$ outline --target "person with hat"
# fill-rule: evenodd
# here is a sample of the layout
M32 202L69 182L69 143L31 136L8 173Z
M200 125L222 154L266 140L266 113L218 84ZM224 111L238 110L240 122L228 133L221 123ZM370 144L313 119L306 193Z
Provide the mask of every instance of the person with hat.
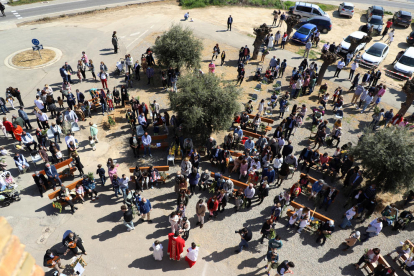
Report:
M345 243L347 247L341 251L346 251L350 248L356 244L356 243L360 238L360 232L358 231L356 231L350 234L349 238L345 239Z

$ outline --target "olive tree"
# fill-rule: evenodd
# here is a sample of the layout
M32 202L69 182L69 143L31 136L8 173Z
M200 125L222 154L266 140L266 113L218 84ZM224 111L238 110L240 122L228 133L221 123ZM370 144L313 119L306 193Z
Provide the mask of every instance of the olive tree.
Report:
M204 141L214 132L228 129L231 125L235 113L239 111L240 106L237 101L241 91L233 85L223 83L222 79L214 74L201 74L195 72L187 75L180 78L177 83L178 92L170 92L169 97L172 110L182 119L184 128L194 139Z
M406 98L405 102L401 103L401 107L397 114L404 116L405 114L408 110L410 106L412 106L414 99L414 79L408 79L402 88L402 91L406 94Z
M366 129L365 134L360 140L357 146L351 148L350 152L361 164L366 171L368 179L369 179L383 190L396 193L404 189L408 189L413 187L414 175L414 141L413 137L407 128L397 127L391 127L379 130L375 132L371 130Z
M164 32L161 36L156 39L155 44L152 49L158 61L159 65L168 67L179 68L185 67L186 68L199 68L201 60L201 56L203 48L202 42L194 36L193 31L188 28L184 28L179 25L173 25L168 31Z

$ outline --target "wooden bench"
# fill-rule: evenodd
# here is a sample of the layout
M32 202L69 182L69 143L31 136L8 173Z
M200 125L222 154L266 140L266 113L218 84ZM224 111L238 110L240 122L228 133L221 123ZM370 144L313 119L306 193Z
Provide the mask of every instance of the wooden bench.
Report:
M154 166L153 168L158 170L159 172L164 171L169 171L169 166ZM150 168L148 167L140 167L138 168L142 171L146 171ZM159 181L164 183L165 185L166 178L165 178L161 176L160 175L161 179L160 177ZM135 167L130 167L129 169L130 173L133 173L135 171ZM130 181L134 181L136 180L132 177L134 176L130 176Z
M151 135L151 140L154 141L164 140L168 138L168 135L153 135L152 137ZM142 139L142 135L141 137L138 138Z
M73 176L75 171L77 170L76 167L70 167L70 163L74 160L71 158L70 158L66 160L54 165L57 171L58 170L66 166L68 166L69 170L69 175L59 173L59 178L62 179L67 177L70 175ZM38 173L45 175L46 175L45 170L43 170ZM32 177L35 177L35 174L32 174Z
M249 137L256 138L256 139L260 138L261 135L256 133L245 130L243 130L243 134L245 137Z
M222 177L226 180L230 179L234 184L236 186L243 188L243 190L248 187L248 184L246 183L241 182L237 180L235 180L225 176ZM213 177L214 179L215 173L213 172L211 172L211 177Z
M274 122L274 120L269 118L261 117L260 117L262 122L264 122L268 124L269 126L269 124L273 124ZM249 118L252 119L254 119L256 116L257 115L249 114Z
M315 212L311 210L313 209L309 208L311 211L311 216L312 216L317 219L321 221L326 222L332 220L333 222L333 220L316 212ZM287 214L289 217L295 213L295 210L302 208L306 207L293 201L291 201L290 204L294 209L294 210L288 210Z
M388 268L392 266L387 262L381 254L379 254L378 263L379 264L381 264ZM365 269L369 272L367 273L372 273L376 267L378 265L375 263L367 263L367 266L366 264ZM398 274L396 272L392 275L398 276Z
M153 144L155 143L151 143L150 148L152 149L165 148L169 148L169 143L167 142L161 142L159 147L158 147L155 145L159 143ZM144 145L142 143L141 145L141 149L144 149ZM152 139L154 138L152 137L151 137ZM153 139L156 140L158 139Z
M313 184L317 181L316 179L309 176L308 177L310 185L309 183L307 186L308 191L311 191L312 187ZM322 191L323 191L331 187L331 186L328 185L326 183L322 189ZM301 173L300 176L301 179L303 177L307 174ZM335 198L338 196L339 192L338 188L337 190L336 188L337 194ZM304 192L304 189L302 189L302 192ZM331 202L333 203L335 200L335 199Z
M83 179L80 179L64 187L71 191L75 189L76 189L77 184L82 182ZM60 188L55 191L54 191L48 195L48 196L50 200L57 199L59 195L59 193L61 189ZM63 208L68 205L66 202L59 200L55 200L57 201L61 204ZM75 198L72 198L72 202L75 203L75 200L80 199L77 194Z
M398 260L397 258L397 263L398 261L402 264L407 260L409 256L406 254L402 255ZM412 252L414 249L414 244L409 240L404 241L407 242L409 245ZM412 271L409 271L403 270L407 273L411 275L413 275Z

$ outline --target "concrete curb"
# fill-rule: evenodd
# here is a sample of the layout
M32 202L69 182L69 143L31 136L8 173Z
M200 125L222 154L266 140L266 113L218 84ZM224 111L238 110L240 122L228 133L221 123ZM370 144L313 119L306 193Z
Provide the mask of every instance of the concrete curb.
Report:
M12 63L12 58L19 53L20 53L27 50L31 50L33 48L26 48L15 52L6 57L5 61L4 59L4 64L9 68L17 70L29 70L40 69L51 65L55 63L60 60L63 54L62 51L56 48L52 47L44 47L44 49L48 49L54 51L56 54L55 58L48 62L44 64L32 67L25 67L17 66Z

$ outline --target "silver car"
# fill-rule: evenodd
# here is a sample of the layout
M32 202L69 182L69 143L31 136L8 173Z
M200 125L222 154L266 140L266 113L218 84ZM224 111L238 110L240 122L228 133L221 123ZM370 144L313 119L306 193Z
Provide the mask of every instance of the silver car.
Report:
M352 18L354 14L354 5L351 3L347 2L344 2L339 5L338 10L339 15L344 15L350 17L348 18Z

